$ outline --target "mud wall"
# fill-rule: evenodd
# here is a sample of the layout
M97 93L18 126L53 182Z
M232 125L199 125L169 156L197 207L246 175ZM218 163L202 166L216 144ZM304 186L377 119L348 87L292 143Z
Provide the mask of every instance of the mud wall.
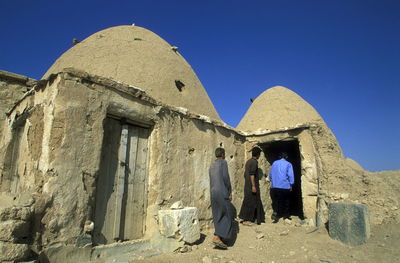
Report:
M221 146L225 148L233 187L242 191L242 187L235 187L238 176L242 177L244 158L243 147L244 137L221 123L217 124L205 116L193 115L182 109L174 109L155 101L140 90L111 81L83 74L62 73L51 78L46 87L38 91L18 105L9 118L10 124L7 128L7 139L2 143L7 147L18 147L18 169L21 173L10 172L9 178L18 178L19 182L17 192L33 198L25 198L35 210L33 237L37 251L56 243L74 244L78 236L82 234L85 221L93 219L96 191L97 176L99 171L104 130L104 120L110 115L145 124L150 126L148 174L147 183L147 199L146 236L157 230L155 214L158 209L168 207L175 201L182 200L185 206L196 206L199 210L199 218L203 225L209 223L211 219L209 192L208 167L215 158L214 153L215 148ZM25 112L22 118L17 112ZM19 127L20 133L13 127ZM15 138L20 142L15 145ZM239 195L235 191L234 198Z

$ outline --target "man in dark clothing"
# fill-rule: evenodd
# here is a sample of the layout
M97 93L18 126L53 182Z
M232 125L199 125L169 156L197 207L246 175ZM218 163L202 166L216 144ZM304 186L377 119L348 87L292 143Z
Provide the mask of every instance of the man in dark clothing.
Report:
M290 206L290 196L294 182L294 175L293 168L291 163L287 161L288 157L287 153L284 152L280 154L280 159L273 162L270 172L270 179L271 183L270 194L272 202L272 206L274 211L273 219L273 223L277 223L282 216L285 219L290 220L290 216L289 212Z
M217 158L211 166L209 170L211 202L212 212L215 231L212 241L214 245L220 248L227 248L227 245L222 240L227 240L232 238L234 229L233 227L234 213L233 207L231 203L232 196L231 195L231 185L229 176L227 163L225 159L225 150L222 148L218 148L214 151Z
M258 158L260 157L261 149L257 147L252 149L252 158L247 161L245 167L245 171L244 175L245 179L244 190L244 197L239 216L243 220L242 225L252 225L252 222L256 221L258 225L265 221L265 215L261 199L260 193L258 173Z

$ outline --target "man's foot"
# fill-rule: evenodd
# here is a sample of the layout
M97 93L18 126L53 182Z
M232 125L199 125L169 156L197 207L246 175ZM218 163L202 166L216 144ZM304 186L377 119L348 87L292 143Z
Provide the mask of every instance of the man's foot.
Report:
M288 225L291 225L292 223L291 219L292 218L288 217L284 219L284 223Z
M252 222L248 221L243 221L242 224L246 226L251 226L254 224Z
M214 238L212 240L213 245L219 248L223 249L227 249L227 245L224 243L222 241L218 236L214 236Z

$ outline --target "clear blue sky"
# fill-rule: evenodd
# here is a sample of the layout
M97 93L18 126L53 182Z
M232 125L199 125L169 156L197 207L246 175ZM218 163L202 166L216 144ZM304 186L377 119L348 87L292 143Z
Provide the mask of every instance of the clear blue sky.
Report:
M178 46L181 53L191 65L202 82L221 117L227 124L236 127L250 105L249 97L256 97L265 90L276 85L282 85L294 91L315 107L335 134L346 156L355 160L366 169L371 171L400 169L400 0L326 0L304 1L266 0L262 1L208 0L197 1L181 0L138 1L134 0L119 1L85 0L56 1L44 0L2 0L0 7L1 12L0 21L0 69L39 79L59 56L72 46L72 38L81 40L100 30L113 26L135 23L156 33L172 45Z

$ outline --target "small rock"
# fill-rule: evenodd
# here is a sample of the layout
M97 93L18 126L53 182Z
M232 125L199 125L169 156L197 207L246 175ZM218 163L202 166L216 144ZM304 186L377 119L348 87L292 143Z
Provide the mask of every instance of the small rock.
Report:
M295 254L295 252L293 251L291 251L289 252L290 256L296 255Z
M189 250L188 246L183 246L185 247L181 247L179 250L180 253L184 253L189 252Z
M289 225L293 224L292 223L292 221L288 219L285 219L284 222L284 224Z
M280 233L278 234L281 236L287 236L289 234L289 230L286 230Z
M173 203L170 208L174 210L179 209L183 209L184 207L182 201L178 201L174 203Z
M349 198L349 194L347 193L343 193L339 196L343 199L348 199Z
M202 258L202 262L205 263L212 263L212 259L207 256L206 256Z
M264 238L264 234L262 233L258 234L256 237L257 239L261 239Z

